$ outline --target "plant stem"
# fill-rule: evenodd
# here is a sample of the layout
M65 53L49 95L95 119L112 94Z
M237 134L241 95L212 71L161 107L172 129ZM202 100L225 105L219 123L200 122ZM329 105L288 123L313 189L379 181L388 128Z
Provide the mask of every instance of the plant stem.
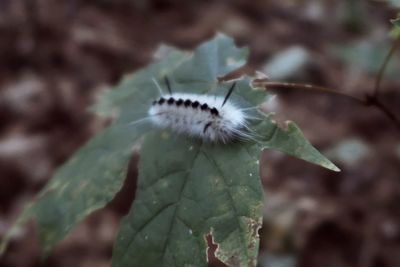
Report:
M372 96L374 97L378 97L378 95L383 75L386 69L388 64L394 53L397 49L399 47L400 41L400 40L396 39L393 43L380 68L375 83L373 94Z
M362 104L366 104L365 100L359 97L351 95L335 90L320 86L309 84L296 83L280 82L259 81L255 80L253 85L259 86L259 85L263 86L268 90L269 88L280 89L297 89L310 91L326 93L333 94L349 98L357 102Z
M324 93L333 94L345 97L353 100L362 105L367 106L373 106L382 112L385 116L391 120L396 127L400 130L400 119L390 110L374 95L367 95L363 98L348 94L342 92L319 86L308 84L295 83L279 82L272 82L262 79L257 79L253 81L253 86L260 87L264 87L266 90L274 88L275 89L297 89Z

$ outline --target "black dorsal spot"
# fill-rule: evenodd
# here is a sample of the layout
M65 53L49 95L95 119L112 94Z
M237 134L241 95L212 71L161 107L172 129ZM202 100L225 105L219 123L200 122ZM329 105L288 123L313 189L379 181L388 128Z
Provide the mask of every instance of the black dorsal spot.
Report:
M212 115L214 115L218 116L219 114L218 110L214 107L214 109L213 107L210 111Z
M192 107L195 108L196 108L201 104L197 101L196 101L192 103Z
M184 99L178 99L176 102L177 107L178 106L182 105L184 101L182 100Z
M208 105L207 104L203 104L202 106L201 104L201 110L204 110L208 109Z
M161 97L158 102L158 104L162 105L165 101L165 99Z
M191 105L192 104L191 100L188 99L184 101L184 106L187 107Z
M172 97L168 99L167 103L170 105L171 105L175 102L174 97L173 99Z

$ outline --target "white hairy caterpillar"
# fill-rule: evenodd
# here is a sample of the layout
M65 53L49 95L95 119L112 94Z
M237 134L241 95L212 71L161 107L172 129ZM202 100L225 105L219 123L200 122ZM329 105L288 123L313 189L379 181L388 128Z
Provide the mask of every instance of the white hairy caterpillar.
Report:
M251 135L247 124L249 118L243 111L246 109L241 109L228 100L235 87L235 82L231 87L225 97L182 93L172 93L168 79L165 77L165 81L170 95L163 95L161 89L156 80L153 80L160 91L161 95L158 99L154 100L148 111L149 118L155 127L162 128L168 128L175 132L202 139L206 141L217 143L219 142L226 143L236 139L251 139Z

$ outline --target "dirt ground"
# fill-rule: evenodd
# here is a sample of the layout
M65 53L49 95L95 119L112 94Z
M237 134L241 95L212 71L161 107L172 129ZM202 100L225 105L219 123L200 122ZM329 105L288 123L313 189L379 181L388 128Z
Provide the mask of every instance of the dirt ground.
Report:
M0 238L4 235L22 209L47 182L56 168L61 164L79 147L104 126L105 122L89 113L86 108L96 100L96 93L117 83L122 75L136 70L151 62L153 53L160 43L168 43L181 48L190 49L213 36L218 31L234 37L238 45L249 46L251 53L249 67L265 71L273 79L317 84L362 97L373 89L377 71L391 43L388 33L391 26L389 20L396 16L396 8L385 1L328 0L254 1L238 0L226 1L130 0L0 0ZM400 132L390 120L373 107L365 107L345 97L291 90L280 91L268 107L282 124L287 119L295 121L310 141L342 169L342 173L334 173L276 152L264 152L262 172L266 201L264 227L261 232L260 266L341 267L399 267L400 260ZM33 224L19 230L0 262L3 267L76 266L109 266L113 243L120 219L128 210L135 191L137 159L133 159L125 187L107 207L90 216L59 244L45 262L41 258ZM400 57L398 52L388 70L380 94L382 101L396 114L400 115ZM213 259L209 266L224 266Z

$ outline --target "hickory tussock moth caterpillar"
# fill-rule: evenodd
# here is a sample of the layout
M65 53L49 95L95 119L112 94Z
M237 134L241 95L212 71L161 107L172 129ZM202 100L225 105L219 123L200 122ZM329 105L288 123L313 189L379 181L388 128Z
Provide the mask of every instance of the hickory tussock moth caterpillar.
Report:
M169 79L165 78L165 82L168 89L169 95L163 95L160 86L154 78L153 80L162 95L156 100L154 100L148 111L149 118L154 125L159 128L167 128L179 133L200 138L206 141L226 143L235 139L251 139L251 135L247 124L248 116L244 113L244 109L240 109L236 105L229 101L229 99L237 83L233 83L225 97L184 93L173 93L170 87Z

